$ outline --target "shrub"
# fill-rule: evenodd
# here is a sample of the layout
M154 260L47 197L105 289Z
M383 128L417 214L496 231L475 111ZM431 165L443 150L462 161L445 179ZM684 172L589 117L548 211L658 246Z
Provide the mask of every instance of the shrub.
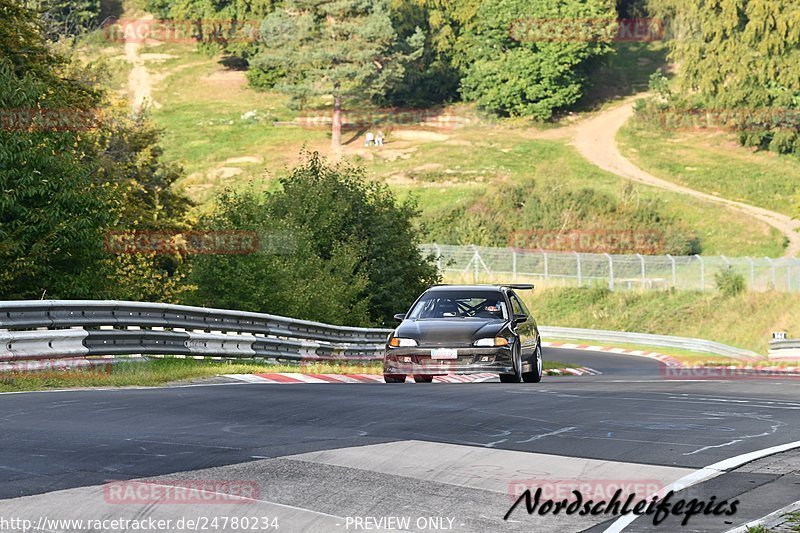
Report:
M743 275L735 272L733 268L729 266L725 269L717 272L714 277L716 287L724 296L731 297L738 295L745 291L746 287L745 279Z

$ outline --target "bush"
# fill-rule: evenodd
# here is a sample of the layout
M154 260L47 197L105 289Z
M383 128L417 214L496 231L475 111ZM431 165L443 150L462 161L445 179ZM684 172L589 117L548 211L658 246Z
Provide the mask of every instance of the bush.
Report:
M563 109L577 102L583 94L591 64L613 51L610 45L615 29L616 12L608 2L592 0L563 0L559 3L548 0L488 0L481 3L473 27L460 39L459 48L464 50L463 64L469 65L462 81L461 91L465 99L476 101L482 108L506 116L531 116L539 120L549 120L556 110ZM582 30L593 31L592 35L571 36L576 29L569 20L592 20L599 24Z
M714 277L716 287L724 296L731 297L741 294L746 290L746 283L743 275L735 272L731 266L717 272Z
M796 132L787 130L778 130L775 131L769 144L769 150L775 153L782 154L788 154L793 152L795 143L798 137Z
M420 254L414 220L417 215L416 206L408 201L398 205L393 194L384 185L365 180L363 169L345 164L331 165L314 152L281 180L282 190L264 195L255 191L227 192L218 198L216 212L204 222L211 229L257 230L261 235L260 253L234 256L202 256L195 259L191 280L197 287L196 298L201 304L272 313L339 324L356 325L391 324L395 313L405 311L421 291L439 280L435 265ZM275 235L284 241L265 249L264 244L272 245Z

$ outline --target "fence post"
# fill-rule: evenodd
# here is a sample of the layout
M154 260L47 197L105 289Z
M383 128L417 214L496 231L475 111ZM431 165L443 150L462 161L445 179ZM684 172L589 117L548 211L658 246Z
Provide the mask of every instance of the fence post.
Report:
M517 254L516 250L512 250L512 261L513 281L516 282L517 280Z
M791 260L794 262L796 270L798 274L798 282L797 286L798 288L798 292L800 292L800 268L797 267L800 266L800 260L796 259Z
M672 280L672 284L673 288L677 288L676 264L676 262L673 256L667 253L667 257L671 260Z
M645 287L646 280L645 263L644 259L642 255L637 253L638 254L636 254L639 259L641 263L641 286L643 290Z
M582 287L582 280L581 261L580 254L577 252L572 252L574 253L576 257L577 271L578 287Z
M442 271L441 252L441 247L437 244L433 244L434 249L436 254L436 260L437 270L441 275Z
M478 250L474 248L473 265L473 275L474 283L477 284L479 276L479 266L480 258Z
M700 262L700 289L701 291L705 291L705 274L704 261L703 259L700 255L696 254L693 256L696 257Z
M548 255L546 251L542 251L544 263L544 278L546 281L549 280L549 270L548 259Z
M614 289L614 277L613 264L613 260L610 254L606 253L603 254L607 257L609 264L609 290L613 291Z
M786 292L791 292L791 266L789 262L785 260L786 276L786 281L787 283Z
M753 289L755 285L755 281L754 262L749 256L745 258L748 262L750 267L750 288Z
M768 257L764 257L767 261L771 268L771 278L772 288L774 291L777 287L776 286L776 270L775 263Z

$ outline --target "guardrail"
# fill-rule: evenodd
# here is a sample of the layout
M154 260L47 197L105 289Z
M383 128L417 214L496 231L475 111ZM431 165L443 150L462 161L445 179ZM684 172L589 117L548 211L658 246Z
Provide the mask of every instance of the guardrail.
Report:
M675 348L724 356L740 360L751 360L761 358L756 352L702 339L650 334L588 329L540 326L540 333L543 338L556 339L570 339L640 344L651 346Z
M0 307L0 363L106 355L160 355L215 356L252 358L256 357L283 360L376 360L382 358L385 340L391 329L342 327L266 314L155 303L115 301L72 301L44 300L40 301L2 301Z
M772 339L769 344L769 357L772 359L785 359L800 360L800 339Z
M144 302L77 300L40 300L34 301L0 301L0 370L9 369L19 362L72 360L86 362L86 357L132 355L173 355L199 357L262 358L291 361L320 360L370 361L382 359L386 339L392 329L344 327L259 313ZM542 337L550 339L584 339L595 342L618 342L677 348L747 360L760 358L755 352L700 339L648 334L572 328L540 326Z

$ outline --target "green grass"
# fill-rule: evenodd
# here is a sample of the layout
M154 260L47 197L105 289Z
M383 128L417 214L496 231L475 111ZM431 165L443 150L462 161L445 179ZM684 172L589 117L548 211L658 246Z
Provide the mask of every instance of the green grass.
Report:
M793 197L798 191L800 180L800 159L793 156L782 156L767 152L755 152L751 149L740 147L732 134L704 132L670 132L633 119L619 132L618 139L622 152L644 169L659 177L708 193L758 206L793 216L798 214Z
M60 389L102 387L123 387L158 386L199 381L225 374L283 373L330 374L381 374L382 370L381 362L347 363L307 363L290 365L249 362L204 361L191 359L165 358L138 362L124 362L83 369L58 370L26 373L0 373L0 392L13 392ZM543 365L544 370L562 369L570 365L556 361L545 361Z
M537 289L522 295L539 323L544 325L661 334L706 339L754 351L766 355L772 331L787 331L790 338L800 335L800 294L765 292L748 292L735 297L725 297L715 292L667 291L633 291L611 292L599 288Z
M223 374L241 374L287 372L348 374L353 373L379 373L381 369L380 364L370 362L351 364L317 363L305 365L286 365L251 362L201 361L192 359L167 358L136 362L123 362L84 369L59 370L25 373L12 373L0 374L0 392L87 387L159 386L169 383L214 377Z
M789 527L791 532L800 532L800 512L795 512L785 516L786 523L785 525Z
M247 85L242 72L227 71L220 63L221 57L200 53L193 44L169 43L142 47L154 86L152 116L165 132L163 143L166 158L183 166L187 175L178 183L203 210L208 210L215 193L227 187L239 188L251 182L266 191L277 187L276 179L297 162L303 148L329 154L329 133L326 127L314 128L272 126L272 121L289 121L297 116L282 94L252 91ZM402 198L415 193L422 211L421 223L429 226L437 215L460 205L480 207L481 197L501 183L515 184L535 180L539 190L558 188L569 190L592 188L619 198L624 184L620 179L587 163L570 144L564 129L557 125L537 125L525 120L503 120L487 118L468 105L453 106L454 114L482 120L462 128L433 130L410 127L387 131L386 145L380 150L363 148L363 138L353 139L353 132L344 132L343 156L361 163L370 178L385 182ZM781 256L784 237L763 223L744 218L728 209L639 185L636 193L643 199L659 199L661 213L692 229L700 237L703 254ZM608 85L612 79L620 78L612 92L621 96L637 91L663 58L661 43L626 43L618 47L618 54L610 59L598 79L598 85ZM127 81L126 62L117 60L118 75L114 80L122 89ZM111 57L123 54L120 42L102 46L102 54ZM242 120L242 114L253 111L259 115L257 120ZM100 45L95 43L87 49L96 53Z

